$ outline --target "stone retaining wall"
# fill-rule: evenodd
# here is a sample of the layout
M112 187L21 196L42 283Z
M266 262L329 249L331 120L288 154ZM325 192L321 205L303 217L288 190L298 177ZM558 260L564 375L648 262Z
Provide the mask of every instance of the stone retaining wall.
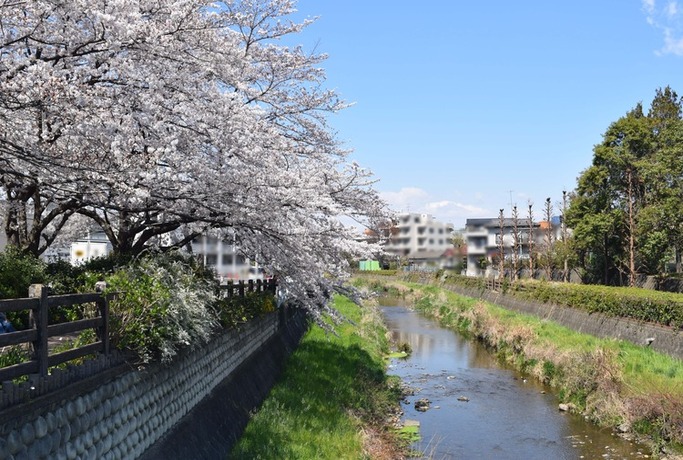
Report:
M89 392L68 388L63 391L60 399L52 398L52 402L37 402L27 403L22 415L4 422L0 427L0 459L133 459L138 458L167 433L187 414L235 371L244 362L284 328L284 316L272 314L217 337L199 350L183 352L171 365L150 367L143 370L132 370L101 382Z
M638 345L646 345L658 351L683 360L683 333L660 325L633 320L627 318L613 317L598 313L591 313L581 310L555 305L546 304L520 299L494 291L467 288L444 283L441 287L466 296L477 298L520 312L534 315L543 319L547 319L579 332L589 334L603 338L613 338L626 340Z

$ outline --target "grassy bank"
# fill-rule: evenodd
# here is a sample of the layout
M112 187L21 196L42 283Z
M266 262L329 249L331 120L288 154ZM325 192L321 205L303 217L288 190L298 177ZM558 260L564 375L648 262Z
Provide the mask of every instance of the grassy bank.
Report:
M243 459L394 459L403 457L396 447L396 437L386 426L389 417L398 407L399 385L396 380L388 379L385 373L385 357L389 350L384 328L377 310L370 307L361 309L344 297L336 297L334 307L354 323L338 324L335 329L337 335L326 333L316 325L307 333L297 350L290 357L283 375L260 409L251 420L230 458Z
M613 428L627 435L649 438L655 453L666 452L669 456L683 453L683 362L645 347L637 346L625 341L601 339L576 332L548 321L510 311L479 300L461 296L435 286L398 282L374 281L383 289L402 295L421 312L438 320L443 326L460 331L482 341L499 356L522 371L556 388L560 401L597 424Z

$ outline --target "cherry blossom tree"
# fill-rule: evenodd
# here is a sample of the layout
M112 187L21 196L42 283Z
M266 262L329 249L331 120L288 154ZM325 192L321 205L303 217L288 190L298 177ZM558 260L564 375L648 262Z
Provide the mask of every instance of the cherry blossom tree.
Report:
M298 33L310 22L295 23L287 19L296 6L291 0L249 0L214 2L206 0L73 0L69 1L35 0L29 2L0 1L0 186L6 197L5 230L11 243L37 255L48 247L74 213L88 217L101 226L117 252L136 253L163 240L180 245L203 232L235 235L246 254L263 261L297 300L311 307L325 305L325 297L345 275L347 255L363 257L378 249L355 241L351 230L340 225L338 217L345 214L360 221L386 212L373 187L372 173L351 162L328 125L327 115L346 107L335 92L324 88L323 56L280 44L279 38Z

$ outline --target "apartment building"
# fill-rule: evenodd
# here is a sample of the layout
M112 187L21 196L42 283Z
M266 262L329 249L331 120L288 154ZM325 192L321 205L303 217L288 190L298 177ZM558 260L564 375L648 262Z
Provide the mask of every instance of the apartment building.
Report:
M403 257L419 259L424 259L428 254L432 258L439 258L447 249L452 248L452 241L453 225L435 220L433 216L428 214L406 213L397 216L397 222L390 238L385 247L386 252Z
M206 266L214 269L217 275L222 281L244 279L264 279L264 270L254 265L240 253L239 249L231 242L208 236L200 236L191 242L192 253ZM105 256L111 252L112 248L103 231L95 229L88 232L86 237L75 241L71 245L70 261L74 265L78 265L94 258Z
M232 242L209 236L201 236L191 241L192 253L198 257L204 265L213 268L216 272L217 276L223 281L231 280L264 279L265 275L263 269L252 263L240 253L239 248Z

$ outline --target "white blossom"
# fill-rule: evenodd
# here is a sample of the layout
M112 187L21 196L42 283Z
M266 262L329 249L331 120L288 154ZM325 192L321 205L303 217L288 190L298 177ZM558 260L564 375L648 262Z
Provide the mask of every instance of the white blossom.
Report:
M8 200L4 219L10 241L38 254L54 240L70 217L77 214L94 219L104 230L116 250L138 252L164 234L191 237L209 230L222 236L236 234L240 247L267 267L302 306L324 305L324 295L347 276L349 257L365 257L379 249L355 241L353 233L339 224L337 217L345 214L360 221L385 213L370 172L350 162L327 123L327 115L346 107L334 91L324 88L323 56L280 44L278 38L299 32L311 22L295 23L287 19L296 7L293 0L239 0L218 2L205 0L74 0L67 2L32 0L28 2L4 2L0 7L0 185Z

